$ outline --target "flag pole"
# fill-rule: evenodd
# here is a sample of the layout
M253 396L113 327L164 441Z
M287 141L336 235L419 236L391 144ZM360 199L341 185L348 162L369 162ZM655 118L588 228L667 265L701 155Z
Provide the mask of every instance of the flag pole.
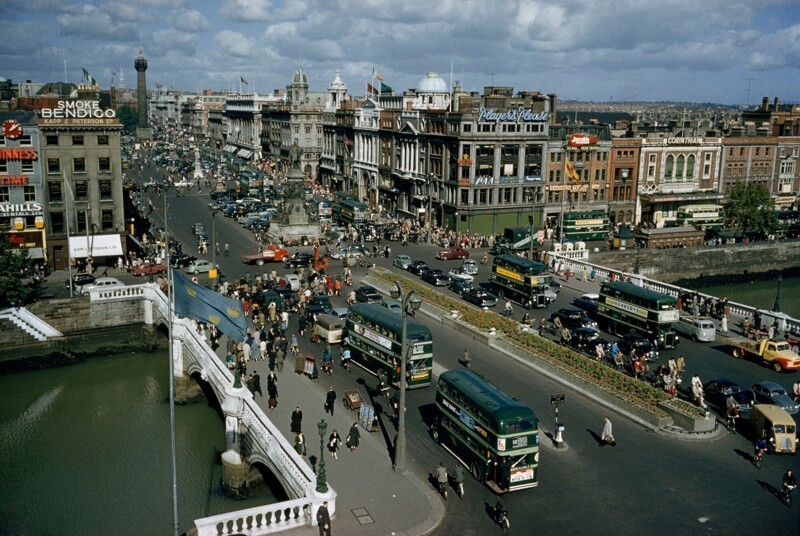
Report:
M173 346L173 308L172 304L173 288L172 271L169 252L169 233L168 216L167 189L164 188L164 225L165 259L167 270L168 327L169 339L169 398L172 477L173 531L174 536L179 536L178 498L177 485L176 431L175 420L175 400Z

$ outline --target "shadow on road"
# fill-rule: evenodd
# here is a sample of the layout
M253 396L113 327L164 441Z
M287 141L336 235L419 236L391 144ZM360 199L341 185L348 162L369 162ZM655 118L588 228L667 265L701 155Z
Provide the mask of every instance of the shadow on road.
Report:
M606 446L607 442L603 441L600 435L594 431L590 429L586 429L586 430L598 444L598 446Z

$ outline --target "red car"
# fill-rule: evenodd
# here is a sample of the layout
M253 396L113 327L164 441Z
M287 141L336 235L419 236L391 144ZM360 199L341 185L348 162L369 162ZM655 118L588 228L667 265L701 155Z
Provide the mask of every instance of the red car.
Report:
M249 264L255 264L259 266L263 265L266 262L280 262L290 256L288 250L277 245L271 244L265 248L257 251L242 255L242 262Z
M470 256L470 252L466 249L461 247L457 247L446 250L439 251L436 255L436 258L442 260L454 260L467 258Z
M147 262L133 268L131 273L135 276L143 276L158 275L163 274L167 272L167 268L165 265Z

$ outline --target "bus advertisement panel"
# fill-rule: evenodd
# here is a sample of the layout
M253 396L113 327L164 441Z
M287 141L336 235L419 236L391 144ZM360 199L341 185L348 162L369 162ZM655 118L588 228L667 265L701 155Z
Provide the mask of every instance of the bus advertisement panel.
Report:
M455 456L470 472L477 481L485 483L496 493L504 493L538 486L539 439L538 420L534 411L489 382L482 376L470 370L451 370L441 374L438 379L436 395L436 421L432 429L433 438Z
M375 375L381 368L386 375L387 381L398 387L400 382L400 360L402 353L402 316L391 311L387 308L376 304L358 303L350 307L346 321L347 336L344 342L350 350L354 362ZM407 338L410 346L406 382L409 389L431 385L433 362L433 344L430 330L425 325L407 318Z

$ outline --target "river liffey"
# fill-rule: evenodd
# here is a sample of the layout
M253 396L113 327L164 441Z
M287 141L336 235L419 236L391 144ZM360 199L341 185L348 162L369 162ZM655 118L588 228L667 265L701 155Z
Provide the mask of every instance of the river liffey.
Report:
M0 534L52 534L65 535L107 534L124 535L158 535L172 533L172 490L168 394L169 388L166 352L129 354L95 359L75 366L0 376L0 391L3 397L0 413ZM221 466L218 458L225 446L224 425L218 413L209 404L204 402L176 407L179 527L181 534L190 528L194 519L277 501L268 491L243 501L228 500L220 491Z
M772 279L767 281L756 281L745 283L699 288L699 292L718 297L727 296L729 300L763 309L772 310L777 292L777 281ZM782 312L796 318L800 318L800 302L797 298L800 294L800 278L784 278L781 283L780 302Z

